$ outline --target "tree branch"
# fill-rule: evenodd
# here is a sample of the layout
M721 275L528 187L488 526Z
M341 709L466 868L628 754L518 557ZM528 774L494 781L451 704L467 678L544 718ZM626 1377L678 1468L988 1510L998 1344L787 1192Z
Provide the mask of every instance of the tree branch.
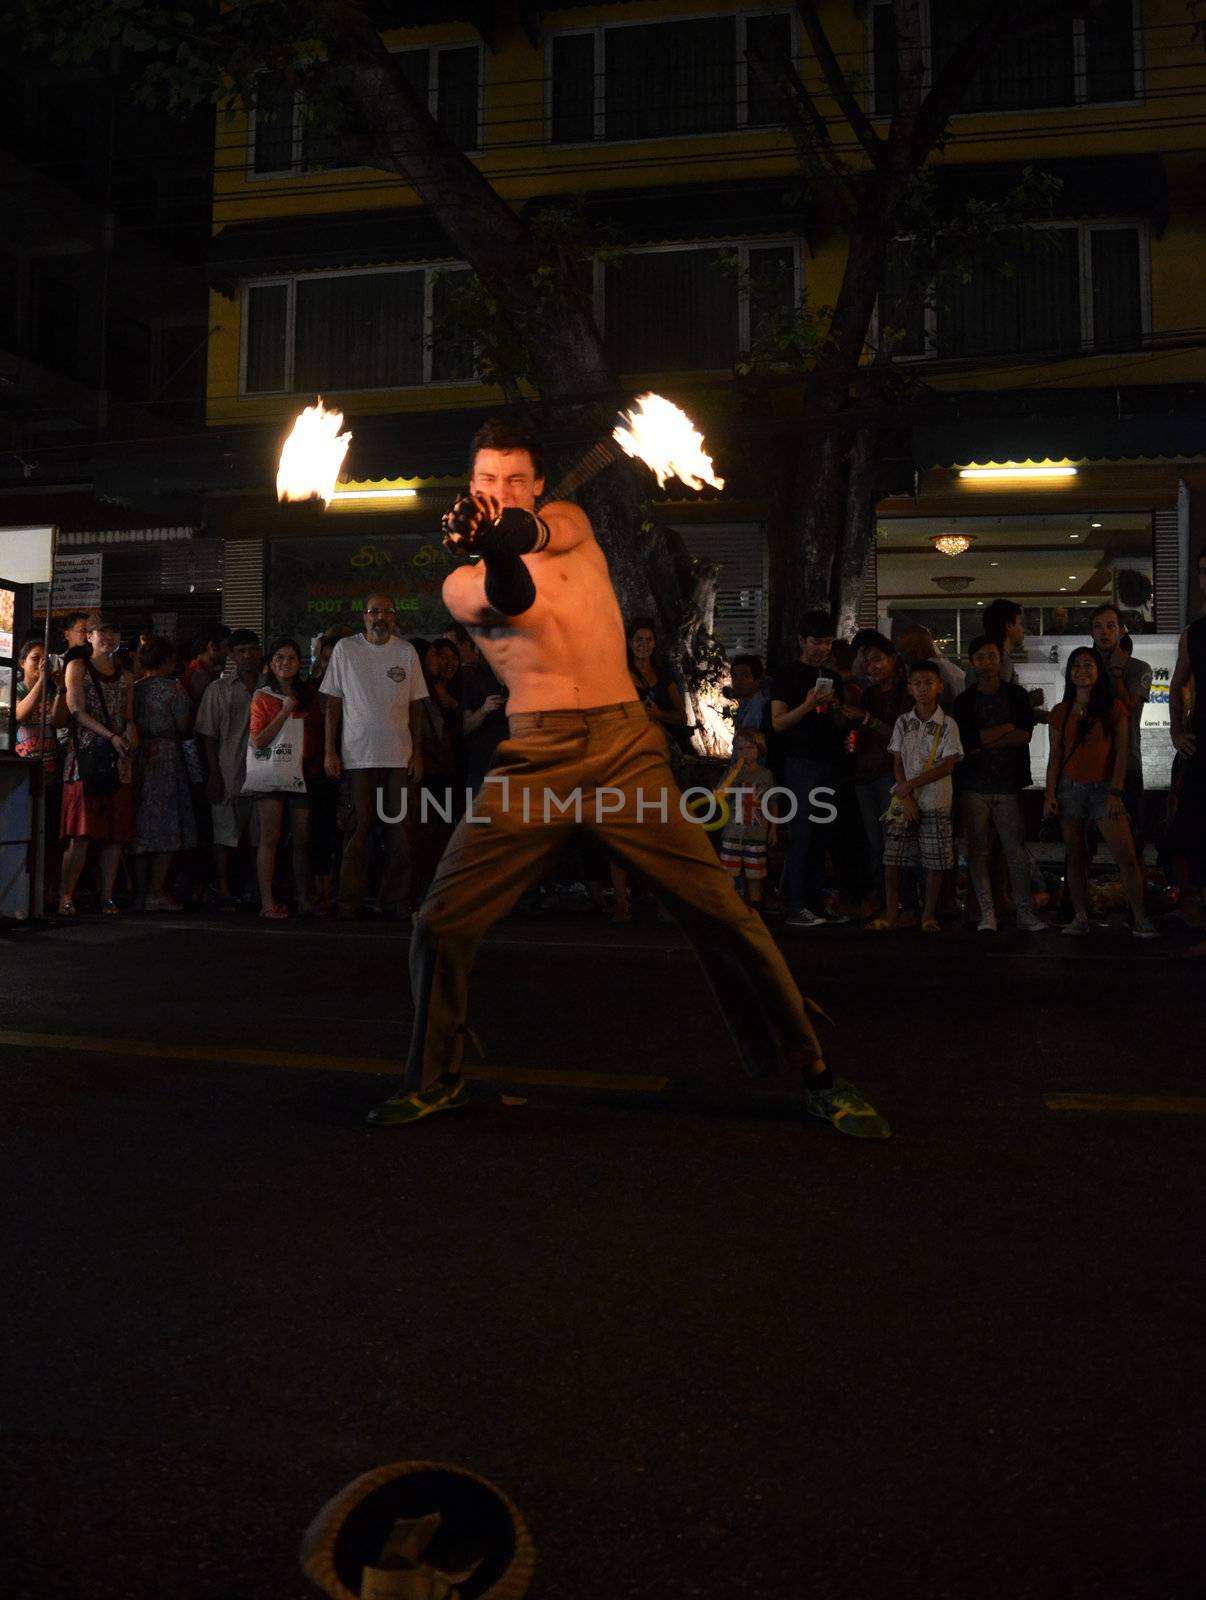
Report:
M342 68L354 81L362 100L374 108L368 127L375 155L404 177L441 224L462 256L484 277L533 271L537 264L530 235L513 210L429 114L426 104L404 76L363 7L352 0L341 8L343 25L329 52L332 64Z
M845 119L872 163L878 165L884 155L883 142L859 102L838 61L827 33L818 13L815 0L796 0L796 8L827 85Z
M747 52L747 59L770 88L784 93L787 124L803 167L825 192L837 219L845 226L851 226L856 212L855 202L844 186L848 181L848 168L838 155L825 120L788 57L770 56L755 48Z
M1094 8L1092 1L1080 0L998 0L986 16L958 46L932 84L917 113L911 143L911 154L914 165L919 165L925 161L954 114L959 110L975 72L1004 34L1025 32L1049 22L1084 14Z

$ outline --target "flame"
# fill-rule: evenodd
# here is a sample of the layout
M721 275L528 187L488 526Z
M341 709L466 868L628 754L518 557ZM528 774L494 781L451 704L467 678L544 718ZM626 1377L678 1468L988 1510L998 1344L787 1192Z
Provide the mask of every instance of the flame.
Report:
M318 498L327 504L332 498L352 434L339 432L344 420L342 412L325 410L319 396L315 405L302 410L282 448L277 473L278 501Z
M664 487L667 477L675 476L691 489L700 490L707 484L723 490L724 480L715 475L711 458L703 451L704 440L687 415L678 407L656 394L647 393L636 400L633 410L623 414L628 427L618 426L612 436L629 456L642 460L655 473L660 487Z

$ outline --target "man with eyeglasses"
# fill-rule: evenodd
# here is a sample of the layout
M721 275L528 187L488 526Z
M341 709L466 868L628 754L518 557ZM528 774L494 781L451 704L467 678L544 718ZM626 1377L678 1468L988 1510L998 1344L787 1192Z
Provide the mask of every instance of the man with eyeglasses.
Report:
M325 769L329 777L343 779L345 802L355 808L355 826L346 836L340 877L339 916L352 921L365 914L369 846L377 820L385 818L386 860L377 904L383 913L405 916L410 880L410 863L403 820L403 793L422 777L421 704L428 694L414 647L394 633L396 609L391 596L375 592L366 601L363 634L338 641L321 684L325 710Z

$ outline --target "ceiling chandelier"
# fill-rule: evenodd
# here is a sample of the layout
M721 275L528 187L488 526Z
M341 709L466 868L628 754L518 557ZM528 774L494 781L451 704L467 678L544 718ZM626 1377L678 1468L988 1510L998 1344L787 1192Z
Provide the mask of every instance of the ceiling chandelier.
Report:
M971 576L957 575L944 575L931 579L935 584L946 592L955 593L963 592L970 587L974 580Z
M932 537L931 541L937 550L944 555L951 557L959 556L967 551L975 541L974 537L961 534L948 533Z

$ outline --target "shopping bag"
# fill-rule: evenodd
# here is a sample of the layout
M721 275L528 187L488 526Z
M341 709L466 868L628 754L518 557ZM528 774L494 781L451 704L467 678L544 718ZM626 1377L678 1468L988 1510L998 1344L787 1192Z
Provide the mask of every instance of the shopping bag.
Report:
M242 794L304 793L306 789L303 766L304 717L290 716L270 744L258 748L249 740Z

